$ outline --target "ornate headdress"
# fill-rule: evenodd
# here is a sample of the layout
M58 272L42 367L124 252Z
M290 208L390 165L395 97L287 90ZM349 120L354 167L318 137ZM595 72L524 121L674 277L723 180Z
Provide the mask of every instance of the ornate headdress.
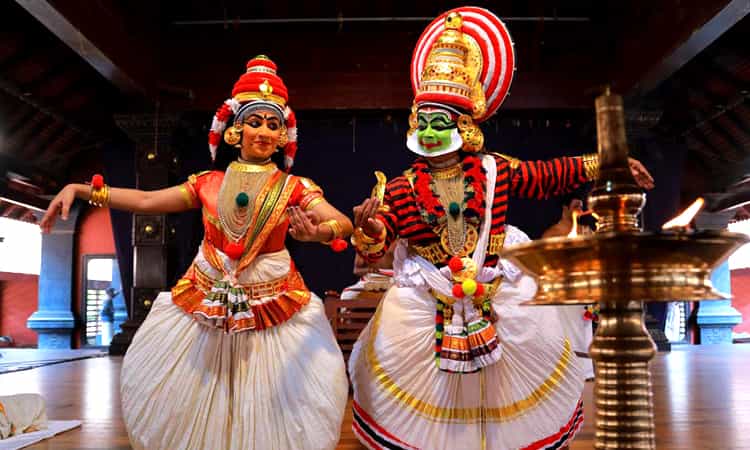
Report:
M460 7L444 13L433 21L420 36L412 57L411 70L411 80L415 96L410 123L409 136L417 128L416 112L419 107L432 105L457 108L464 112L457 120L466 150L480 150L483 143L483 137L476 123L480 123L494 114L507 96L515 68L514 49L508 30L500 19L488 10L476 7Z
M286 134L282 135L280 143L284 150L285 162L285 167L287 171L292 167L297 148L297 136L296 119L292 110L287 106L288 96L288 91L282 80L276 73L277 65L266 56L260 55L248 61L246 73L240 76L232 91L232 97L223 103L214 116L208 138L212 161L216 159L216 152L224 133L228 144L237 143L239 139L234 127L227 129L227 120L234 114L234 125L242 124L245 116L251 112L260 108L269 109L276 112L285 124Z

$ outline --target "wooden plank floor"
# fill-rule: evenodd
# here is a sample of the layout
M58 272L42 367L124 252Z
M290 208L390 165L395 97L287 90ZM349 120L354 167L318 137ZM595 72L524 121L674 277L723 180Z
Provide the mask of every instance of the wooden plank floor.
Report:
M741 344L732 346L685 347L666 354L659 354L652 364L658 449L750 449L750 345ZM48 414L51 419L83 419L82 427L31 447L37 449L130 449L122 420L118 393L119 371L121 362L120 358L97 358L43 367L31 370L0 375L0 396L22 392L37 392L42 394L48 402ZM585 406L588 419L572 449L589 449L593 447L592 383L587 383L585 394ZM352 413L348 410L342 428L339 450L363 450L351 432Z

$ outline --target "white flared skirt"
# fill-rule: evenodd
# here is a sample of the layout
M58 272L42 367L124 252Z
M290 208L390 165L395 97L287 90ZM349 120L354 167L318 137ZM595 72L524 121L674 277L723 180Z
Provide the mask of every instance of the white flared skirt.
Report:
M557 306L560 317L560 322L566 336L570 339L572 347L578 358L583 369L583 375L584 379L589 379L594 378L594 371L593 362L590 357L581 355L588 355L590 346L593 339L593 324L591 320L587 320L583 318L585 307L580 305L574 306Z
M256 450L332 449L337 445L348 393L348 385L342 355L325 316L322 302L313 294L310 302L285 323L269 329L231 334L199 324L172 302L170 294L165 292L159 295L145 321L136 334L124 359L121 376L121 392L123 415L132 445L137 449L157 449Z
M435 360L435 300L424 288L394 287L389 290L375 315L356 343L349 362L354 394L354 432L367 448L478 449L559 448L569 442L582 425L583 418L581 401L583 382L580 364L560 325L557 310L545 307L521 306L520 302L528 299L529 286L533 295L533 281L523 276L518 283L503 282L492 304L499 320L495 324L503 355L498 362L475 373L465 374L449 373L438 370Z

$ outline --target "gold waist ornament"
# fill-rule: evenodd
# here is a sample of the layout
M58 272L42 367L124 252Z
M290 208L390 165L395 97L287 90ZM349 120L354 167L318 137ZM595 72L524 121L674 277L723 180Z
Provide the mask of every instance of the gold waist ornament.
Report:
M478 233L475 225L467 224L464 246L460 254L454 255L450 252L447 240L447 226L440 234L440 241L425 246L417 245L410 246L416 253L424 258L434 264L442 263L453 256L463 257L471 255L475 251L478 238ZM498 255L502 249L505 236L505 232L495 235L491 235L487 253L489 255Z

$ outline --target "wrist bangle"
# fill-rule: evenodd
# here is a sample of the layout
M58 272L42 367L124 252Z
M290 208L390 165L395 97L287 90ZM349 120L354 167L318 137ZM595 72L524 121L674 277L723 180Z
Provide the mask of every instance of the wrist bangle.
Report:
M326 245L330 245L332 241L338 238L342 235L342 230L341 226L336 219L331 219L321 223L328 225L331 229L333 233L332 237L326 241L321 242Z
M96 174L92 177L91 184L91 189L89 201L88 201L90 205L98 207L105 207L109 204L111 192L109 186L105 184L102 175Z
M387 234L387 231L384 225L379 235L377 238L373 238L367 235L362 227L358 227L351 236L351 244L362 253L371 254L377 253L384 248Z
M599 161L598 154L585 154L581 156L584 169L584 172L588 180L594 180L598 178L599 174Z

